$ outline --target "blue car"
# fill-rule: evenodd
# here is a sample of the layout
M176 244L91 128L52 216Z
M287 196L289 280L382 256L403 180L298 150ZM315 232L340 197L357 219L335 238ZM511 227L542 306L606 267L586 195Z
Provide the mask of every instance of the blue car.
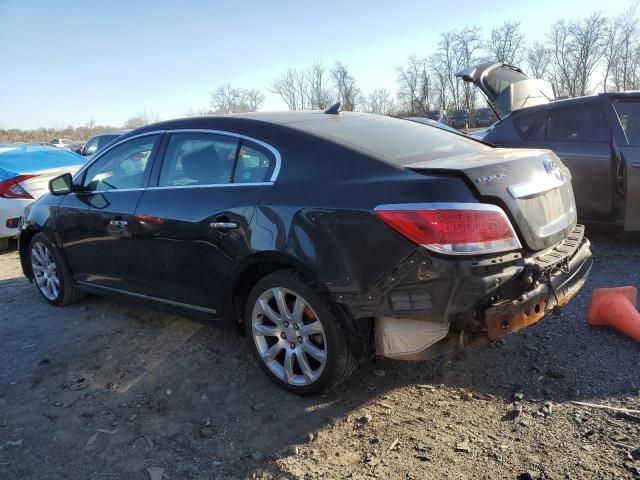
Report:
M19 221L26 206L48 191L48 182L53 178L67 172L73 173L85 164L86 160L81 156L66 150L40 145L0 145L0 251L8 249L10 238L17 236L19 231Z

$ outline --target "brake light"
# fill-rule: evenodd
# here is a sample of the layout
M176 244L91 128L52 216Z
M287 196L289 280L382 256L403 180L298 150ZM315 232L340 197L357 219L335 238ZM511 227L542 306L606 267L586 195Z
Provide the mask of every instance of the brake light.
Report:
M16 199L34 199L19 183L28 179L36 176L34 175L19 175L11 179L0 182L0 197Z
M513 227L503 210L495 205L485 204L436 204L427 204L384 205L375 209L376 215L397 231L415 243L437 252L448 254L471 255L500 252L522 248Z

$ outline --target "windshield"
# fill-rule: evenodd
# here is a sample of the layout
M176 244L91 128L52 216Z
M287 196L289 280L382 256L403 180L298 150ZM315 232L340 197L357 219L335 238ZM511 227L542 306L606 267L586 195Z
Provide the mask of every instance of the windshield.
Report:
M466 110L456 110L454 113L454 117L464 117L468 116L468 111Z
M352 114L343 114L339 116L330 116L296 123L291 126L308 132L397 165L407 165L413 163L483 151L492 147L466 137L424 124L385 116Z

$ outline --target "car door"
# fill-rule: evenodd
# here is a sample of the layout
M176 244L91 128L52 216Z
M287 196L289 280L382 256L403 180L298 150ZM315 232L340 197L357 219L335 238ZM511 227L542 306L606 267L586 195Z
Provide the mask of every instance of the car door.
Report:
M56 219L56 228L73 277L76 281L96 287L138 292L141 287L133 282L133 274L140 259L131 248L131 234L129 226L137 204L148 182L154 156L162 137L162 133L152 133L127 139L104 152L74 179L74 192L63 198Z
M270 186L280 158L276 150L258 141L228 133L220 132L179 130L168 133L163 159L154 170L150 187L145 191L135 211L133 232L135 236L136 250L145 252L149 261L137 272L141 282L147 282L147 295L172 303L209 313L216 313L222 310L227 276L240 251L247 248L248 227L260 198Z
M614 195L612 160L611 132L602 105L596 100L589 102L584 102L571 105L535 109L533 112L521 111L514 114L513 123L520 138L513 142L505 142L504 146L534 148L545 148L553 150L569 169L572 176L572 183L578 214L581 219L607 221L613 216Z
M632 94L622 94L611 97L615 115L616 141L616 145L620 158L620 163L616 169L616 183L624 200L624 227L626 231L640 231L640 97Z

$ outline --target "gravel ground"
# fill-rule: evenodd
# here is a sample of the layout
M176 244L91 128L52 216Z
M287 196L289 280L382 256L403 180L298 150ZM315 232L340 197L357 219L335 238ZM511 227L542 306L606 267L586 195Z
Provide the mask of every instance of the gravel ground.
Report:
M297 398L274 387L254 364L244 338L231 328L93 296L75 306L59 309L49 307L21 274L16 251L0 256L0 479L145 479L148 467L163 467L167 479L251 478L456 479L587 479L640 478L640 414L590 408L572 403L576 401L640 410L640 347L607 328L594 330L584 324L591 290L600 286L640 285L640 248L605 233L591 234L596 262L587 286L562 313L490 347L466 350L456 356L418 364L383 360L359 369L347 384L325 396L307 399Z

